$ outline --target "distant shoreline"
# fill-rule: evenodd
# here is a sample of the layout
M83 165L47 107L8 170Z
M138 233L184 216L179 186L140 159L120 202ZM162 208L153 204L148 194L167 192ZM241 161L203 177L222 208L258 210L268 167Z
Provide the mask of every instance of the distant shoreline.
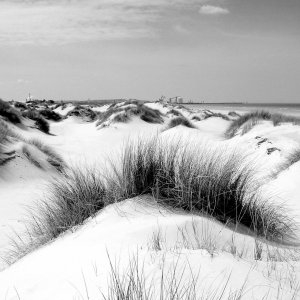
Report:
M210 102L205 103L201 102L190 102L186 103L180 103L183 105L201 105L205 106L206 105L225 106L239 106L237 107L244 106L249 107L254 106L254 107L258 106L265 107L270 107L268 106L277 107L300 107L300 103L255 103L231 102L216 103L214 102L208 103Z

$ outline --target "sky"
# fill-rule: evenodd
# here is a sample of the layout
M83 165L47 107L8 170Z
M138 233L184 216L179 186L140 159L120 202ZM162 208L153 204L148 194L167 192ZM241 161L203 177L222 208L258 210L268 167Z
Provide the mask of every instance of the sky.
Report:
M6 100L25 100L29 92L38 99L73 100L129 98L156 100L163 95L167 97L182 96L185 100L213 102L291 102L300 103L300 0L294 0L36 0L0 0L0 97Z

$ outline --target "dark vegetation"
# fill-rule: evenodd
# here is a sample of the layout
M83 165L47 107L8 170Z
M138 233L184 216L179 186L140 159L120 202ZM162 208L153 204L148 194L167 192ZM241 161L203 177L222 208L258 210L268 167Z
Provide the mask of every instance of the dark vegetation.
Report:
M204 119L207 119L213 117L218 117L223 119L227 121L229 121L230 120L228 116L221 113L216 113L209 110L205 110L204 112L205 114Z
M152 109L145 105L136 101L127 101L121 106L119 106L115 103L110 106L107 111L99 115L99 119L96 126L102 125L113 115L115 115L111 121L114 122L126 122L130 120L132 115L138 115L144 121L150 123L163 123L162 114L157 110Z
M15 108L19 108L17 109L23 110L27 109L27 105L24 103L16 101L15 103L14 101L14 103Z
M255 125L259 123L259 121L272 121L272 122L274 126L278 126L282 124L283 123L291 123L295 125L300 125L300 119L296 117L283 115L284 114L276 114L278 113L273 114L269 112L265 111L254 111L256 112L251 112L241 116L237 119L233 121L229 127L226 132L226 137L230 138L236 135L239 129L246 124L245 128L243 130L242 134L244 134L250 131Z
M234 111L232 111L228 113L229 116L234 117L238 117L242 116Z
M81 106L82 105L77 105L72 111L68 112L67 117L69 116L73 116L82 118L86 120L87 121L93 121L95 120L97 115L96 114L93 110L87 107Z
M171 114L177 116L183 116L182 113L175 109L171 109L171 110L167 112L167 114Z
M43 118L37 110L25 110L27 111L23 111L22 114L23 117L28 118L35 121L35 124L37 128L43 132L48 134L50 129L49 123Z
M64 172L63 171L65 168L66 167L64 161L60 155L56 153L53 149L37 139L31 139L26 141L27 143L36 147L37 148L47 156L47 161L60 172Z
M198 116L193 116L192 119L194 121L201 121L201 118Z
M48 108L44 109L43 109L39 111L40 115L42 115L44 118L49 120L58 121L62 120L62 116L54 111Z
M171 119L168 125L167 124L167 129L171 129L172 128L180 125L190 128L196 128L188 119L183 116L179 116L181 117L178 117Z
M38 209L32 212L32 221L28 227L28 239L15 239L7 261L12 262L41 245L55 238L65 231L83 223L87 219L93 216L107 205L137 196L151 194L162 205L188 212L197 212L208 214L224 224L242 224L259 236L274 241L279 241L287 239L293 236L293 225L289 217L285 215L282 207L278 207L260 195L259 189L263 183L253 180L257 170L253 169L254 162L244 165L244 156L229 149L208 150L199 146L195 155L189 146L178 143L167 143L154 139L147 142L142 141L125 147L119 166L112 164L112 168L101 174L95 170L69 170L64 173L64 177L56 180L51 184L48 199L38 201Z
M20 124L21 122L21 116L19 112L19 111L12 107L9 103L4 101L1 98L0 100L0 116L4 117L7 120L14 124Z

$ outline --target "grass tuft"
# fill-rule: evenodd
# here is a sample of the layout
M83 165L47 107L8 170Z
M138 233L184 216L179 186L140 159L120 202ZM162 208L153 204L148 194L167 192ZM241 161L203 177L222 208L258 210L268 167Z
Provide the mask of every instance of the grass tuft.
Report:
M23 117L31 119L35 121L35 124L38 129L43 132L47 134L49 133L50 128L49 124L40 114L37 110L31 109L29 110L23 111L22 114Z
M39 111L40 115L41 115L46 119L55 121L59 121L62 120L62 116L59 114L48 108L47 109L43 109Z
M171 119L168 125L167 124L167 129L171 129L172 128L180 125L190 128L195 128L197 127L193 125L192 122L183 116L179 116L181 117L178 117Z
M14 109L9 103L4 101L1 98L0 100L0 115L9 121L14 124L20 124L21 122L21 116L18 110Z
M35 159L27 145L23 145L22 150L22 152L29 161L38 168L42 169L42 167L39 161Z
M74 109L67 113L66 117L73 116L82 118L88 121L93 121L96 119L97 115L93 110L87 107L82 106L80 105L76 105Z

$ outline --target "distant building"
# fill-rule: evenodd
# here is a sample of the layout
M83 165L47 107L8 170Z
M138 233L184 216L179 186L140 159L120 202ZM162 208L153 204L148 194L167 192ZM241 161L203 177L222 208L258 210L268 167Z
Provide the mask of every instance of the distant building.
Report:
M174 96L176 97L169 98L169 103L176 103L180 104L183 103L183 98L179 96Z

